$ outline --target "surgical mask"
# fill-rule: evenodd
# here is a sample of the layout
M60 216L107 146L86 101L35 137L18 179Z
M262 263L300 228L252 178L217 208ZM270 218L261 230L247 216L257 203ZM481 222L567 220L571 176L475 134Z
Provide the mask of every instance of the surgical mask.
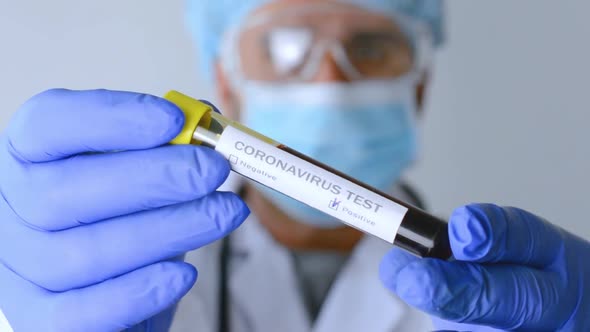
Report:
M358 81L350 83L320 83L277 85L248 81L243 88L242 120L245 125L266 135L312 158L328 165L352 177L383 191L390 190L403 172L416 158L417 142L415 122L415 80L409 76L402 79L387 81ZM289 215L303 222L324 228L339 227L342 223L317 210L263 186L259 186L260 191L274 204Z

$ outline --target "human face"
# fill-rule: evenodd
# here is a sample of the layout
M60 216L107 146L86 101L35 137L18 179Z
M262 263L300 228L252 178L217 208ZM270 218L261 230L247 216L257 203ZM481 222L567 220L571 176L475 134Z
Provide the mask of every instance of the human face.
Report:
M263 5L249 15L236 31L231 42L233 51L228 53L237 66L228 70L227 61L221 61L217 69L220 96L225 108L237 118L240 92L230 83L237 75L240 79L276 83L307 82L311 83L330 82L346 82L365 79L394 79L400 77L416 68L417 56L402 16L398 18L371 11L343 2L331 0L276 0ZM421 81L415 89L419 106L425 81Z

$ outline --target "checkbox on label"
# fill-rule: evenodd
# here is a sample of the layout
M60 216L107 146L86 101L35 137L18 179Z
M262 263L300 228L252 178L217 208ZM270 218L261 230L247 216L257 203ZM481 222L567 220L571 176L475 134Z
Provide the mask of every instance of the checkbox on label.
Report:
M231 164L236 165L238 164L238 157L234 156L235 155L230 155L228 159Z
M338 201L336 198L330 201L328 206L329 208L334 210L338 210L340 205L341 201Z

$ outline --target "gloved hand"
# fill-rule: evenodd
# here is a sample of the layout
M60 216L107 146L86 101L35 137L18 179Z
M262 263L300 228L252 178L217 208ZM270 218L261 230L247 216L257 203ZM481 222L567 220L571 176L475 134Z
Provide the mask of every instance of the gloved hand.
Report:
M532 331L590 331L590 243L547 222L531 213L515 208L503 208L493 205L481 205L465 206L456 210L449 221L449 235L453 253L457 261L451 262L433 259L417 259L399 250L392 250L384 259L381 265L380 274L385 285L409 304L432 315L455 322L479 324L507 330ZM455 325L453 329L475 331L480 330Z
M209 148L164 145L180 132L184 121L182 112L168 101L152 96L128 92L51 90L33 97L17 112L0 140L0 308L15 331L118 331L136 325L170 307L189 291L198 276L195 267L171 259L216 240L233 230L245 219L249 210L235 194L215 191L229 174L229 164L219 155Z

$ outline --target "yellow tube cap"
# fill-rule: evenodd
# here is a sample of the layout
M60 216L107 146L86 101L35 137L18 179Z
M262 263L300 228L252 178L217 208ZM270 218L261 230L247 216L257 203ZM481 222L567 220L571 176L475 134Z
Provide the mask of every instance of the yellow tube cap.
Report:
M179 107L182 112L184 113L185 119L184 125L180 134L171 141L170 144L190 144L192 140L193 134L198 125L208 129L211 122L211 117L210 112L212 111L212 107L200 101L174 90L171 90L165 94L164 98Z

